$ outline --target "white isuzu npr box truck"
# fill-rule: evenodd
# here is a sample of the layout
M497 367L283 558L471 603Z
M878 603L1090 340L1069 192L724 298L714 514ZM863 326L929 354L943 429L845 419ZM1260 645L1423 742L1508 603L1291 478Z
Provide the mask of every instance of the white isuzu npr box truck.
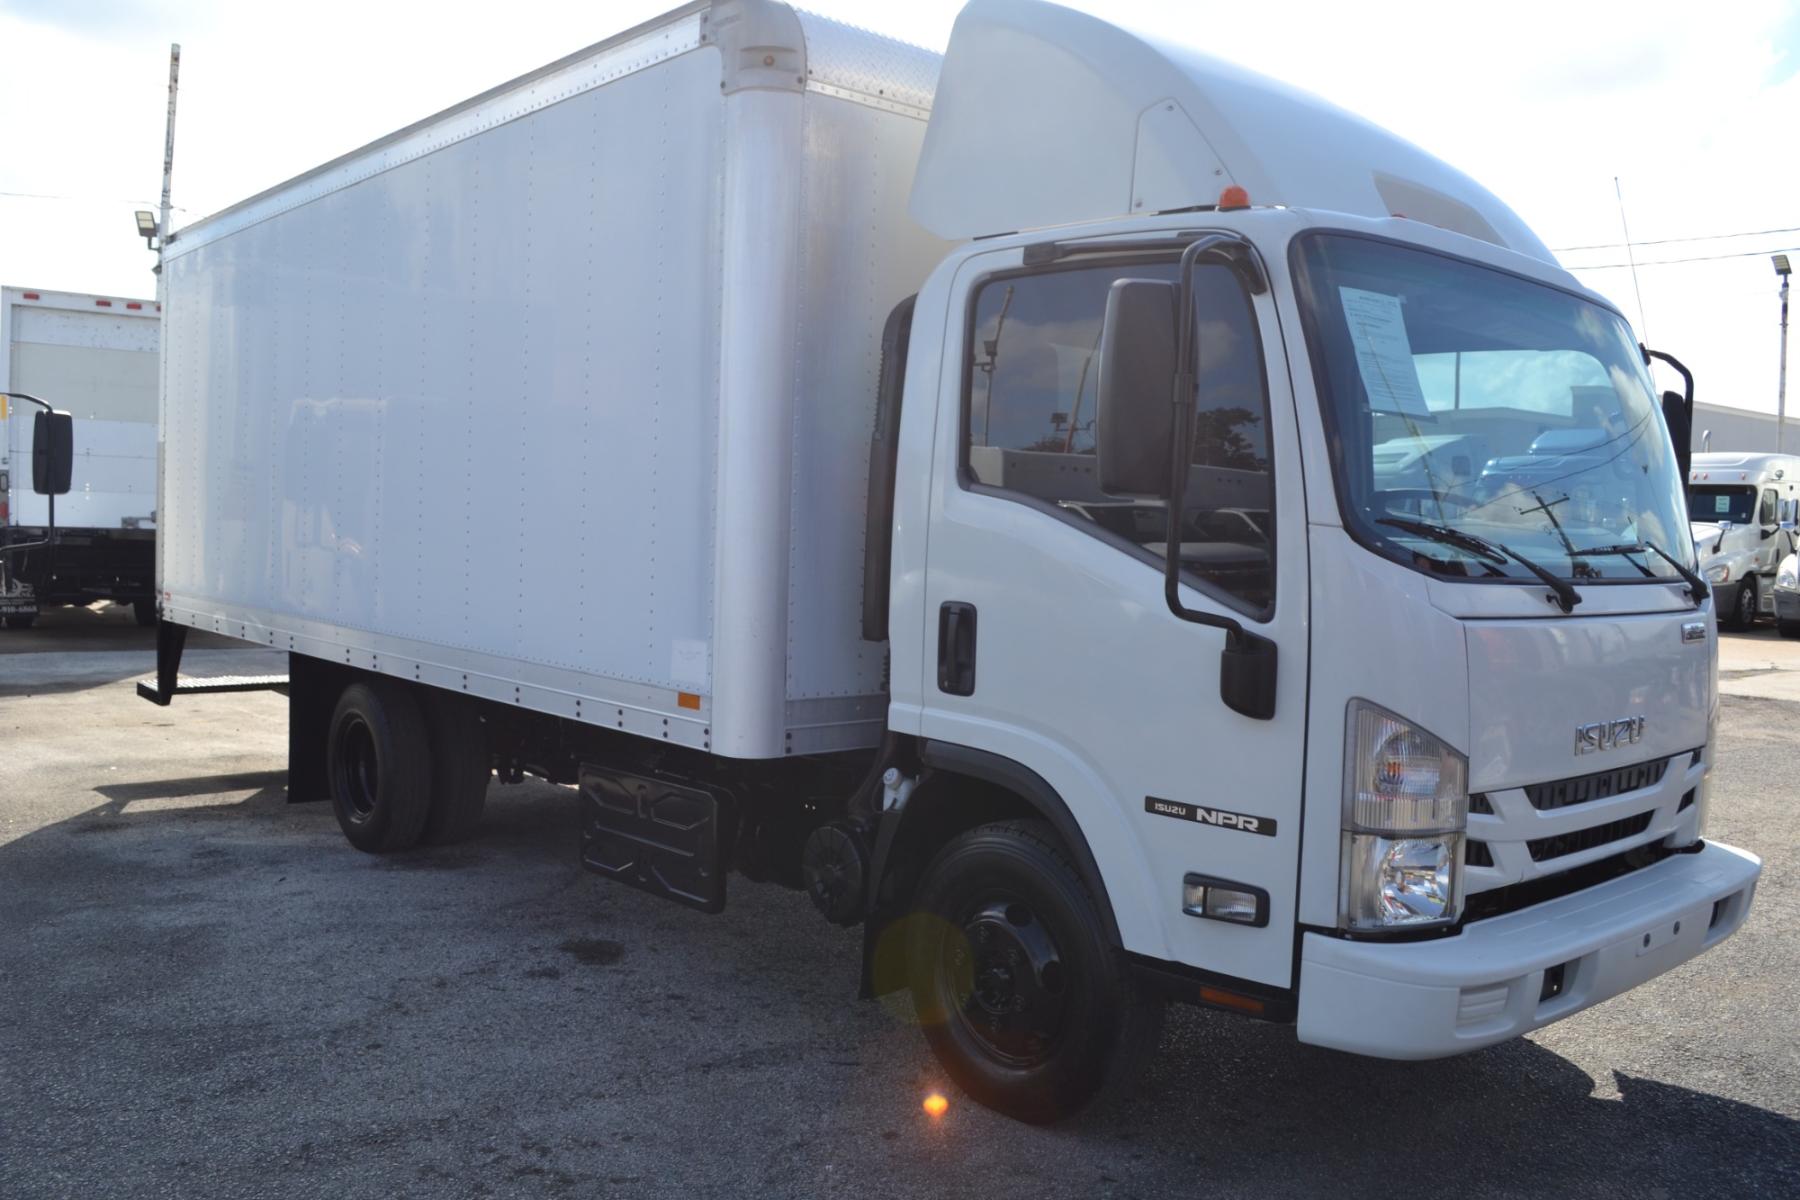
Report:
M1717 708L1714 615L1687 536L1682 472L1639 345L1615 308L1571 279L1506 206L1427 154L1317 100L1163 40L1034 0L974 0L938 57L763 0L697 2L386 138L179 232L166 246L160 660L149 698L170 701L186 628L216 630L290 653L290 798L329 798L351 843L377 853L471 832L493 771L577 785L588 867L702 910L725 904L728 872L805 888L828 920L863 927L865 995L906 987L945 1069L979 1100L1031 1120L1079 1107L1151 1040L1168 997L1294 1024L1301 1040L1389 1058L1440 1057L1509 1038L1604 1000L1700 954L1743 923L1761 867L1753 855L1702 839ZM1593 512L1567 501L1602 480L1625 509Z
M154 590L159 318L155 301L5 286L0 289L0 621L12 629L32 625L41 607L106 599L134 605L140 625L155 622ZM39 408L14 396L33 396L69 416L73 446L69 491L52 499L34 487L34 448ZM51 503L55 503L55 537L50 536Z

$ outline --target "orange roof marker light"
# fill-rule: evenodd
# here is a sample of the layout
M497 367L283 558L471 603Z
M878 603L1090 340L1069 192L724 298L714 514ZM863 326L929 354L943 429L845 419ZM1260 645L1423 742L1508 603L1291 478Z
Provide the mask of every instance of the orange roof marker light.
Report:
M947 1099L940 1093L933 1092L925 1098L922 1106L925 1113L935 1120L944 1116L949 1107Z
M1250 201L1246 190L1241 186L1233 184L1225 187L1221 192L1218 199L1217 208L1222 211L1241 209L1246 209L1250 207Z

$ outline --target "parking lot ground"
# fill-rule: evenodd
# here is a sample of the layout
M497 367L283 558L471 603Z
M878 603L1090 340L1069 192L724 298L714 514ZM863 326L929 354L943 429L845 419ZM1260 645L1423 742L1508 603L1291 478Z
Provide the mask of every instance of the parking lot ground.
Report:
M1800 704L1728 694L1709 834L1759 852L1768 864L1751 919L1733 940L1647 986L1522 1040L1440 1063L1382 1063L1299 1045L1289 1029L1193 1010L1174 1010L1149 1076L1116 1107L1049 1128L1024 1127L977 1108L945 1086L902 1004L857 1002L858 936L820 922L803 896L735 881L727 912L705 917L605 882L579 869L572 793L540 783L495 788L479 842L376 859L347 847L326 805L284 802L285 702L271 693L196 697L161 710L134 697L131 680L150 671L152 638L117 615L95 612L0 635L0 1197L924 1196L1237 1197L1383 1196L1684 1198L1800 1195L1800 896L1793 883L1800 847L1795 783ZM194 673L261 672L267 652L213 641L187 664ZM921 1113L921 1097L943 1086L952 1104L940 1122Z

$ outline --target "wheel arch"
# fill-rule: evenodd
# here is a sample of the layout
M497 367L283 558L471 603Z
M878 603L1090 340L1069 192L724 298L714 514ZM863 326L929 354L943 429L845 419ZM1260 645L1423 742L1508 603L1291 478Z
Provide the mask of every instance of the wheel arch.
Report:
M864 926L863 995L867 997L898 989L901 983L876 969L877 945L888 923L902 914L926 865L949 840L980 825L1011 819L1041 819L1051 826L1067 851L1096 905L1107 941L1114 949L1123 949L1123 940L1101 870L1078 820L1056 789L1029 767L1001 755L948 742L923 740L917 743L917 760L923 769L917 790L884 821L875 846L871 876L872 905Z

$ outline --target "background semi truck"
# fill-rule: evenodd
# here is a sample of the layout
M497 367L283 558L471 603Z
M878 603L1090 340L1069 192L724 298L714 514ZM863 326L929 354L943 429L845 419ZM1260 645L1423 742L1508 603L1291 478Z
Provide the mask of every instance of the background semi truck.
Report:
M159 658L150 700L213 687L177 673L186 629L208 629L288 652L290 799L329 799L351 844L377 854L473 833L491 780L534 775L578 788L587 867L702 911L723 907L731 874L804 888L827 920L862 928L864 995L906 989L936 1055L970 1094L1027 1120L1060 1116L1129 1073L1170 997L1295 1025L1302 1041L1395 1058L1444 1056L1509 1038L1599 1002L1697 955L1742 925L1761 866L1753 855L1702 839L1717 705L1711 593L1695 572L1677 457L1640 348L1612 305L1577 285L1504 204L1425 153L1320 101L1164 40L1031 0L975 0L939 57L762 0L691 4L367 146L177 233L165 246Z
M34 547L0 552L0 620L13 629L31 625L41 607L107 600L133 604L140 624L154 623L159 311L155 301L5 286L0 293L0 388L37 396L73 417L74 454L70 492L56 497L56 544L47 545L48 498L33 490L34 406L0 397L0 545Z
M1693 454L1688 474L1687 498L1693 539L1700 570L1713 589L1721 622L1737 629L1747 629L1762 615L1777 616L1776 577L1779 564L1795 550L1796 515L1800 505L1800 457L1773 454L1720 451Z

